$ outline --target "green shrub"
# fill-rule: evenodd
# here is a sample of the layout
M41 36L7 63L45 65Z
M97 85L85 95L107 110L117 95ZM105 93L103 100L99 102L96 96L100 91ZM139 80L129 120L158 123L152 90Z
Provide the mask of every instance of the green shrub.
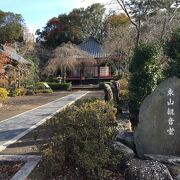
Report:
M48 83L48 84L51 88L53 90L71 90L72 88L72 84L70 83Z
M180 28L177 28L172 34L170 38L165 44L165 53L170 59L168 66L165 70L164 72L165 76L165 77L178 76L176 77L180 78Z
M43 84L46 82L38 82L35 84L35 88L34 92L37 93L51 93L54 91L49 87L47 87Z
M120 94L121 100L128 100L129 98L129 91L127 90L120 90Z
M75 102L75 106L79 107L86 103L90 103L94 102L98 100L101 100L95 97L93 97L89 99L80 99Z
M51 89L37 89L33 92L38 93L53 93L53 90Z
M35 90L39 90L50 89L48 88L43 84L47 82L36 82L35 85Z
M120 84L120 90L127 90L128 88L128 83L127 79L122 79L118 81Z
M122 100L126 100L129 99L128 83L127 79L121 79L120 81L119 79L120 87L120 96Z
M0 88L0 102L2 102L7 99L8 95L8 91L4 88Z
M25 79L21 82L21 85L25 88L29 90L34 90L35 86L35 82L33 80Z
M162 74L160 69L156 64L158 60L160 52L160 48L158 46L150 44L141 44L135 51L134 55L130 64L129 70L130 72L129 85L129 89L130 107L129 105L131 123L135 126L137 125L138 121L138 119L139 109L142 102L146 97L149 94L155 89L157 85L159 80L162 78Z
M55 178L60 177L63 179L82 179L101 179L103 175L105 167L111 160L111 150L112 137L113 137L116 124L116 116L115 118L116 111L114 107L108 103L103 101L97 100L90 103L83 103L78 107L74 105L69 107L60 113L55 117L49 121L49 126L53 128L54 136L48 144L42 147L43 159L43 168L47 178Z
M23 88L16 88L15 90L11 90L10 95L10 96L14 97L19 96L24 96L26 94L27 90L26 89L22 87Z
M100 82L99 85L99 89L104 89L106 83L107 84L111 85L111 82Z
M48 82L53 83L59 83L58 77L49 76L48 81Z
M122 80L122 74L118 74L115 78L116 81L120 80L121 78Z

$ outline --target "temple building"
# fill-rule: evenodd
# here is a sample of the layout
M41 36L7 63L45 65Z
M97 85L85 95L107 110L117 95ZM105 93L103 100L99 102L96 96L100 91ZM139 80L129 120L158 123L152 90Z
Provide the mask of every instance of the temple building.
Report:
M74 82L76 81L78 84L78 82L84 80L82 81L86 84L90 83L95 84L99 83L101 81L111 80L114 79L112 68L107 62L108 62L109 54L106 53L103 49L102 44L95 39L91 37L92 38L89 38L85 41L78 45L79 49L84 51L86 52L92 57L96 60L96 63L92 65L91 63L89 66L87 62L84 66L79 67L72 71L68 73L67 80Z

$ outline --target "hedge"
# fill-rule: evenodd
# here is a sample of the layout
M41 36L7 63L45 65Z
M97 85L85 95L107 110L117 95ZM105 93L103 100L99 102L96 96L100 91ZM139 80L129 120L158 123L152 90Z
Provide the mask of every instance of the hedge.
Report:
M35 88L34 92L37 93L52 93L53 91L50 87L48 88L43 84L47 82L38 82L35 84Z
M53 90L71 90L72 88L72 84L70 83L48 83L48 84L51 88Z
M33 92L38 93L53 93L52 89L43 89L37 90L37 89Z
M36 82L35 85L35 90L40 90L49 89L51 88L48 88L43 84L47 82Z

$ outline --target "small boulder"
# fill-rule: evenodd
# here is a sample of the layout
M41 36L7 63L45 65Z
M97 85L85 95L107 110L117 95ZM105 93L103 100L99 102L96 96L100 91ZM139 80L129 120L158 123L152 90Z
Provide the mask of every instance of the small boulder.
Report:
M176 180L180 180L180 176L179 174L176 178Z
M117 133L116 140L117 141L118 141L124 144L135 151L135 149L134 136L133 132L127 131L120 131Z
M167 155L162 155L150 154L146 154L143 156L147 159L151 160L155 160L165 164L168 168L171 174L174 179L177 179L178 176L180 176L180 157L173 156Z
M159 162L167 164L175 165L180 166L180 157L168 155L164 155L152 154L145 154L144 156L146 159L159 161Z
M126 119L124 120L118 120L118 125L117 130L121 130L122 132L122 130L125 131L132 131L132 125L130 121L131 120Z
M131 159L133 160L128 161L126 165L127 165L127 167L125 171L125 179L128 180L173 180L172 176L171 176L169 171L167 167L163 164L160 163L160 162L149 160Z
M114 96L114 99L118 105L119 101L120 103L120 83L117 81L113 81L112 84L113 88L111 88L115 90L113 92Z
M32 90L27 90L26 94L24 95L30 95L28 96L32 95L35 95L35 92Z
M180 180L180 166L171 165L167 165L168 168L172 176L175 180Z
M121 166L126 165L124 164L135 156L135 155L134 151L125 145L121 143L116 141L116 142L113 143L113 146L116 151L119 151L120 154L122 154L121 159L119 159Z
M113 93L110 85L109 84L105 84L104 86L104 90L105 96L104 97L105 101L109 101L108 102L113 100Z

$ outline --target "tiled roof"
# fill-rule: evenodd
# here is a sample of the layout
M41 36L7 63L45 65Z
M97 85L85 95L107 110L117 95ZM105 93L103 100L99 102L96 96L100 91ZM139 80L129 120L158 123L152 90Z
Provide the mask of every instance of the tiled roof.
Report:
M2 53L6 53L10 59L14 60L21 64L25 64L30 65L31 63L18 54L17 53L15 50L15 49L9 47L3 46L5 45L0 45L0 52Z
M92 58L101 58L106 57L109 55L103 51L101 43L100 43L96 40L94 38L90 38L85 41L79 44L78 47L82 50L87 52L92 56L94 57Z

